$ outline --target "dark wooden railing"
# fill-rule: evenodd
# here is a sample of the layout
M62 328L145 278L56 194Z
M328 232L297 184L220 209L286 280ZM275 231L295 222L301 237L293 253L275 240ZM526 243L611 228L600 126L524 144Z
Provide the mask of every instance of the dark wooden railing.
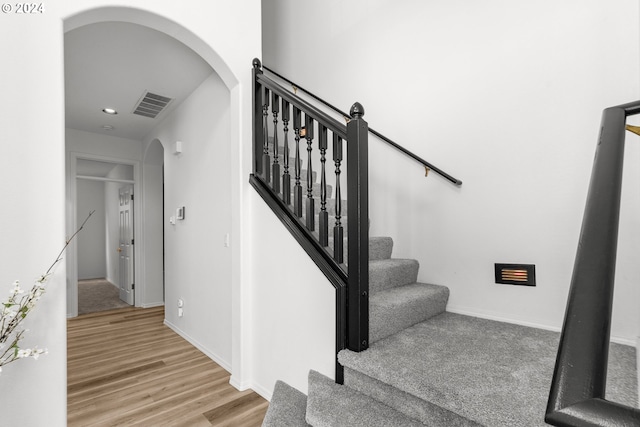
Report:
M363 118L364 110L358 102L351 109L351 120L345 125L309 104L264 75L259 59L253 62L253 172L250 177L251 184L306 251L333 285L336 292L336 353L345 348L355 351L362 351L368 348L369 321L368 306L368 124ZM342 207L343 188L341 181L346 174L346 216ZM342 367L336 361L336 381L342 382ZM293 159L289 139L291 118L294 138ZM320 179L319 189L315 183L314 174L319 165ZM327 158L333 160L335 168L327 174ZM301 144L306 144L306 160L301 152ZM306 164L306 179L303 175L302 164ZM335 191L333 201L329 195L331 188ZM346 165L343 161L346 147ZM348 256L345 264L344 253Z
M612 309L622 178L626 116L640 114L640 101L604 110L578 247L560 342L545 420L551 425L576 427L591 426L640 426L640 410L605 400L605 393Z
M432 171L454 184L458 186L462 185L462 181L454 177L422 158L407 149L379 132L370 127L369 127L368 131L386 143L402 153L420 163L425 167L427 172ZM328 107L332 110L346 118L350 116L345 112L328 102L305 89L296 83L290 80L273 70L265 66L263 68L280 79L286 82L296 89L306 93L310 97Z

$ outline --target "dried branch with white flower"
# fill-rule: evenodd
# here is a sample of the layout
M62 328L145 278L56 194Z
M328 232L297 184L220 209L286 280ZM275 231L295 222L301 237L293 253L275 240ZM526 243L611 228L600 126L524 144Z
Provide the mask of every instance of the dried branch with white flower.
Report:
M32 358L37 360L41 354L46 354L47 350L36 347L32 348L21 348L18 344L27 330L18 328L34 307L45 291L45 283L55 267L62 259L62 255L71 242L81 230L95 211L91 211L76 232L66 240L65 244L55 260L43 275L38 278L28 293L21 289L19 281L14 281L9 290L9 297L0 303L0 373L3 366L23 358Z

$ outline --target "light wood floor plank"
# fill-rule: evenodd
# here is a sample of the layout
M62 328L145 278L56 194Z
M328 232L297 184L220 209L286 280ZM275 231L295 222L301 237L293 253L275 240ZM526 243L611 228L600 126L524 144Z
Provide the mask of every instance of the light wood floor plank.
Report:
M226 426L260 427L269 403L252 391L239 392L229 384L230 374L163 324L164 312L162 307L147 309L130 308L83 315L68 321L68 427L161 426L185 427Z

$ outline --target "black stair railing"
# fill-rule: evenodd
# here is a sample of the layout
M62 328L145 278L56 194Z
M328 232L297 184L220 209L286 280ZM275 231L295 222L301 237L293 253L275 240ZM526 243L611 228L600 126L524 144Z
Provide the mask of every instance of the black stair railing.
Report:
M345 348L355 351L362 351L368 348L369 321L368 279L368 123L363 119L364 109L356 102L351 109L351 120L345 125L309 104L264 75L260 61L256 58L253 62L253 172L250 177L251 184L306 251L336 289L336 353ZM289 143L290 123L291 118L294 138L293 158ZM342 368L336 360L336 381L342 382ZM346 216L343 208L344 186L340 183L346 176ZM333 160L334 168L327 173L327 158ZM314 177L320 173L319 188ZM346 165L343 160L346 147ZM333 200L328 194L333 191Z
M423 165L427 173L431 171L441 176L450 182L458 186L462 186L462 181L454 177L395 142L386 136L370 127L369 127L368 131L392 147ZM265 66L262 66L265 70L291 85L296 91L299 90L305 93L312 98L328 107L332 110L341 115L347 119L351 116L323 99L308 91L296 83L290 80L273 70Z
M615 271L623 166L626 116L640 114L640 100L604 110L575 262L569 295L545 420L551 425L576 427L591 426L640 426L640 410L605 400L605 394Z

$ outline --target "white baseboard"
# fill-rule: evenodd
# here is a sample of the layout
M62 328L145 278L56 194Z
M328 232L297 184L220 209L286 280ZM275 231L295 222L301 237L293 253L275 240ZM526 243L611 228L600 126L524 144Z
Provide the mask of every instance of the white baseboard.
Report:
M163 306L166 304L163 302L157 302L153 303L146 303L141 305L140 307L143 308L151 308L156 307Z
M558 327L531 322L503 317L494 313L478 311L467 307L452 306L448 304L446 311L459 314L491 320L514 324L545 330L556 332L560 332L562 327ZM615 343L630 346L636 347L637 342L631 339L613 336L611 336L610 340Z
M244 391L250 389L252 389L252 385L250 382L246 381L239 380L237 377L232 374L229 383L235 388L239 391Z
M638 337L636 343L636 357L637 381L637 385L640 390L640 337ZM638 404L640 407L640 394L639 392L638 399Z
M228 372L231 373L231 364L226 361L225 360L208 349L203 345L176 326L171 323L165 319L163 323L198 349Z
M273 392L273 390L269 390L259 385L255 384L253 384L251 388L258 394L264 398L266 400L270 402L272 398Z

